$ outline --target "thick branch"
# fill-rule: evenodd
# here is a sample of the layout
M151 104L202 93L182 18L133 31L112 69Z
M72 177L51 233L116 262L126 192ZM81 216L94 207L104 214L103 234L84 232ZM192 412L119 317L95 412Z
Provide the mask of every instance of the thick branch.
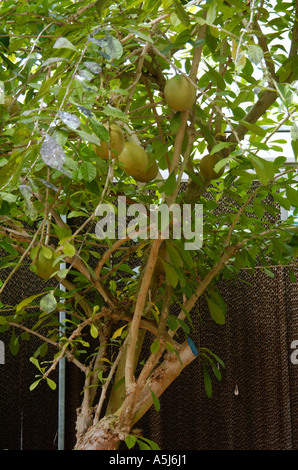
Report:
M130 326L129 335L129 339L127 347L127 359L125 373L126 387L129 389L133 385L134 381L133 375L135 360L135 350L137 342L138 332L142 315L144 310L148 290L150 289L151 280L162 239L155 239L152 244L147 264L144 273L138 294L134 315Z
M150 377L147 383L147 387L143 391L140 396L137 404L134 410L134 416L133 414L132 424L134 424L143 416L153 403L151 390L158 398L167 388L180 374L185 367L193 361L196 357L191 350L187 342L185 342L179 351L179 357L174 353L167 356L163 362L153 373Z
M290 57L296 55L298 50L298 0L295 0L295 18L294 25L292 31L292 35L290 52L289 55Z

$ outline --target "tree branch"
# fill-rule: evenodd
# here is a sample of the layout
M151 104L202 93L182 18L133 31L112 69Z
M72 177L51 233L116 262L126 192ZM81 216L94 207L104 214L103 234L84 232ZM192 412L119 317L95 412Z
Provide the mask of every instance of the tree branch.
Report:
M129 331L129 339L127 347L127 357L125 371L125 380L128 394L130 393L135 381L133 376L135 363L135 351L139 327L141 319L144 309L148 290L149 290L154 269L160 246L162 239L154 239L152 243L150 252L141 283L140 288L137 294L137 299L134 314Z
M199 298L214 278L220 271L227 262L235 253L240 247L239 245L233 245L235 246L230 246L225 249L222 254L218 261L206 275L204 278L199 284L196 290L188 300L183 304L183 308L177 317L182 320L186 317L185 311L190 312ZM171 330L168 334L172 337L175 333L176 330Z
M295 0L295 19L292 31L291 48L290 47L289 57L291 57L297 54L298 48L298 0Z
M132 425L134 424L143 416L153 403L152 391L158 398L180 374L185 367L193 361L196 357L191 350L187 342L184 342L178 353L179 357L174 353L168 355L159 367L157 367L148 380L147 385L143 390L135 407L132 421Z

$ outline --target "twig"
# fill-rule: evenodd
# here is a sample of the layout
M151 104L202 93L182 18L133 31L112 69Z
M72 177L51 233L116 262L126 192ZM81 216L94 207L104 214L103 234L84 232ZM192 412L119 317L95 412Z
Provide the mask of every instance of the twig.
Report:
M48 343L57 348L57 349L61 349L61 345L50 339L46 337L45 337L36 331L32 330L21 324L12 322L7 322L8 324L12 326L23 330L24 331L28 332L29 334L37 337L43 341ZM86 366L81 363L68 351L67 352L66 350L65 355L69 361L73 362L78 368L84 372L86 372Z
M129 94L127 98L125 113L129 113L128 112L133 95L137 84L141 78L142 76L142 69L146 54L150 45L147 41L139 57L138 64L135 76L135 79L132 84L129 88Z
M67 18L67 23L71 23L77 20L78 17L82 15L86 11L96 6L97 2L96 0L95 2L91 3L80 8L78 10L75 14L70 15L68 19Z
M159 137L163 144L167 144L165 139L164 134L161 123L161 117L158 115L155 102L150 88L147 79L143 76L143 81L145 85L146 90L149 97L150 102L154 116L157 126L159 134ZM170 170L171 163L170 162L168 152L166 152L165 156L167 163L168 169Z
M29 253L37 238L41 229L42 229L42 225L40 225L34 236L31 241L29 245L22 255L18 263L9 274L3 283L0 289L0 294L1 294L11 278L20 266L22 262L28 254Z
M54 24L51 22L43 28L41 32L39 33L33 44L29 53L26 58L22 67L19 71L18 74L21 74L22 70L23 71L27 64L35 48L37 43L45 30ZM15 76L14 76L10 79L6 80L5 84L15 79ZM16 97L15 100L16 102Z
M62 348L60 353L58 357L54 360L51 366L44 375L43 378L46 378L57 366L61 359L65 356L67 349L69 345L76 337L80 335L83 329L91 323L97 320L102 317L106 312L107 310L104 306L101 311L94 315L94 316L87 319L78 326L73 332L67 340ZM85 368L86 371L89 368Z

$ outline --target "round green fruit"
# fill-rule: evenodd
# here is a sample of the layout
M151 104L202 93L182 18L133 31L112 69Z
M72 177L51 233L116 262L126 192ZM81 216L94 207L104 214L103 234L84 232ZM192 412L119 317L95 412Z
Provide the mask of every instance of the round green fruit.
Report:
M9 111L10 115L15 115L19 113L20 111L20 106L19 104L16 100L12 107L11 106L14 99L14 97L10 96L5 96L4 101L4 107Z
M50 277L60 269L59 264L52 265L56 259L59 255L52 248L46 247L41 247L38 254L37 258L35 262L35 273L40 277L45 280L49 279Z
M176 75L167 81L164 89L164 93L165 99L168 105L173 109L177 111L185 111L191 107L194 103L196 99L196 89L186 77L182 75Z
M122 129L118 126L114 124L111 124L109 134L110 132L110 141L109 143L102 141L100 146L94 145L93 147L95 152L97 156L105 160L109 160L109 155L111 155L111 158L116 158L122 151L125 143L124 136ZM110 153L109 151L110 148Z
M148 166L148 158L147 154L144 149L137 144L133 142L125 142L124 146L122 151L118 157L118 161L121 167L127 174L131 176L137 181L143 176Z
M153 181L157 176L159 171L159 169L158 165L156 161L154 161L150 167L144 172L139 174L137 181L145 183Z
M201 173L205 180L211 180L219 178L223 173L224 171L224 167L220 169L217 173L214 169L215 165L221 160L221 156L215 153L211 155L209 154L203 157L200 161L200 169Z

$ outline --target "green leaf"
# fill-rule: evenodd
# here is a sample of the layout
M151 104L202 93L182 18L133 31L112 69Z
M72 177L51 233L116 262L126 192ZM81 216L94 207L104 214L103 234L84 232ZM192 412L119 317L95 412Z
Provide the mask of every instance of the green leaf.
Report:
M40 294L33 295L25 299L19 303L16 307L16 313L17 313L30 304L31 304L34 299L44 294L42 293L38 293Z
M167 262L163 260L161 260L164 268L166 277L170 284L175 288L177 285L178 284L179 278L178 274L174 267Z
M296 122L293 122L293 123L290 130L291 138L294 140L298 140L298 126Z
M291 204L289 200L287 198L283 197L283 194L279 193L275 193L274 195L273 193L274 200L282 207L287 210L290 210L291 208Z
M204 366L203 366L204 384L205 390L208 397L209 398L211 398L212 394L212 384L210 376L208 371L206 367Z
M20 153L15 153L17 154L12 154L9 159L9 160L5 166L1 167L0 178L0 188L4 188L8 183L13 186L18 180L19 178L19 171L23 168L25 157L24 159L24 154Z
M260 63L264 56L263 50L259 46L255 45L249 45L247 50L247 54L250 61L257 65Z
M56 388L56 383L51 379L47 377L46 378L47 383L52 390L55 390Z
M130 449L136 444L137 440L136 436L132 435L128 435L127 437L126 435L125 442L126 444L129 449Z
M120 59L123 53L123 48L121 42L116 38L111 35L107 34L106 33L105 39L104 52L112 59Z
M32 391L36 388L42 379L43 378L41 378L37 380L30 385L29 390Z
M177 113L172 117L171 118L169 122L169 126L170 130L174 135L177 132L181 124L181 113Z
M182 266L182 261L180 256L178 252L172 244L166 242L168 254L172 265L178 268Z
M190 21L189 17L186 11L181 4L179 0L174 0L174 9L177 16L181 22L182 23L186 26L189 26L190 22Z
M75 255L76 251L74 245L71 243L68 242L64 243L62 248L65 255L69 257L73 257Z
M30 357L30 361L43 375L43 371L40 365L38 360L34 357Z
M68 215L68 219L72 218L81 217L87 217L87 214L85 212L81 211L71 211Z
M150 449L155 450L160 450L159 446L153 441L149 439L144 437L145 436L140 436L142 437L138 437L138 444L141 440L147 443L149 445Z
M189 270L193 269L193 259L189 251L187 250L181 249L180 252L181 257L183 260L183 261L187 268L191 269Z
M298 139L296 140L292 140L291 144L293 151L293 152L295 156L296 162L298 158Z
M292 283L296 283L297 282L297 278L296 278L295 274L291 268L289 271L289 276L290 280Z
M287 186L286 191L286 195L289 201L292 206L297 207L298 205L298 190L293 188L289 186Z
M114 118L114 119L118 119L125 122L128 121L128 118L125 113L124 113L120 110L111 106L103 106L102 109L103 113L107 116Z
M161 340L157 339L151 344L150 349L151 353L154 354L158 352L160 348L160 341Z
M62 37L58 39L57 40L52 48L56 49L65 48L70 49L76 51L77 51L77 49L67 38L63 37Z
M46 246L42 246L40 249L40 251L44 257L48 259L52 259L53 254L51 249L50 248Z
M167 196L170 196L173 192L176 185L176 179L175 172L172 172L161 186L160 189L160 191L164 192Z
M106 127L101 124L94 119L90 119L90 127L91 127L93 131L100 140L107 142L110 140L110 135Z
M206 297L206 299L211 316L216 323L219 324L225 324L225 310L223 302L220 302L220 300L216 293L212 293L212 297Z
M19 342L18 338L15 334L14 329L13 331L10 340L9 346L11 354L14 356L18 354L19 350Z
M155 43L154 42L153 39L149 36L145 34L141 31L139 31L135 29L131 28L127 28L128 31L134 35L134 36L139 38L151 44Z
M76 130L76 133L80 136L82 140L95 144L99 146L101 145L101 142L99 138L95 135L88 133L84 131L82 131Z
M210 350L211 349L205 348L200 348L200 351L205 351L209 354L213 356L216 361L225 369L225 365L221 358Z
M267 131L268 130L264 129L258 125L256 124L250 123L246 121L242 120L240 120L240 123L244 125L252 134L259 135L263 137L266 135Z
M160 409L160 403L158 398L155 393L150 389L152 388L149 388L151 393L154 407L156 411L159 411Z
M126 324L124 325L123 326L119 328L113 333L112 338L115 339L121 336L123 331L128 325Z
M137 441L140 449L143 450L151 450L151 447L144 442L139 439Z
M182 329L186 335L189 335L190 331L190 329L188 325L184 321L179 318L177 318L177 321Z
M231 144L227 142L221 142L215 145L214 146L211 151L210 154L211 155L215 153L217 153L221 151L222 149L227 148L230 146L231 146Z
M275 169L273 164L269 161L263 159L255 155L251 154L250 153L250 158L256 171L257 176L259 180L262 184L267 185L269 181L273 179L275 174Z
M214 374L219 381L221 380L222 376L221 372L215 363L209 358L209 361L210 363Z
M97 338L98 336L98 330L96 326L92 323L90 327L90 333L93 338Z
M169 342L165 342L166 347L170 353L173 353L175 350L174 346Z
M80 166L79 173L79 177L84 180L90 182L94 180L96 176L97 173L96 168L92 163L88 162L82 162L82 164Z
M57 305L57 301L52 291L51 292L47 294L41 299L40 303L40 307L44 312L49 313L53 312L56 309Z
M55 232L59 239L59 241L70 238L72 236L72 232L70 228L63 226L62 227L55 224L52 224Z
M217 2L214 0L212 0L212 2L207 12L206 18L206 22L208 25L212 25L214 22L217 16Z
M210 77L212 82L214 82L217 87L221 90L225 90L226 86L226 83L222 76L218 73L216 69L207 64L209 71L208 73Z

